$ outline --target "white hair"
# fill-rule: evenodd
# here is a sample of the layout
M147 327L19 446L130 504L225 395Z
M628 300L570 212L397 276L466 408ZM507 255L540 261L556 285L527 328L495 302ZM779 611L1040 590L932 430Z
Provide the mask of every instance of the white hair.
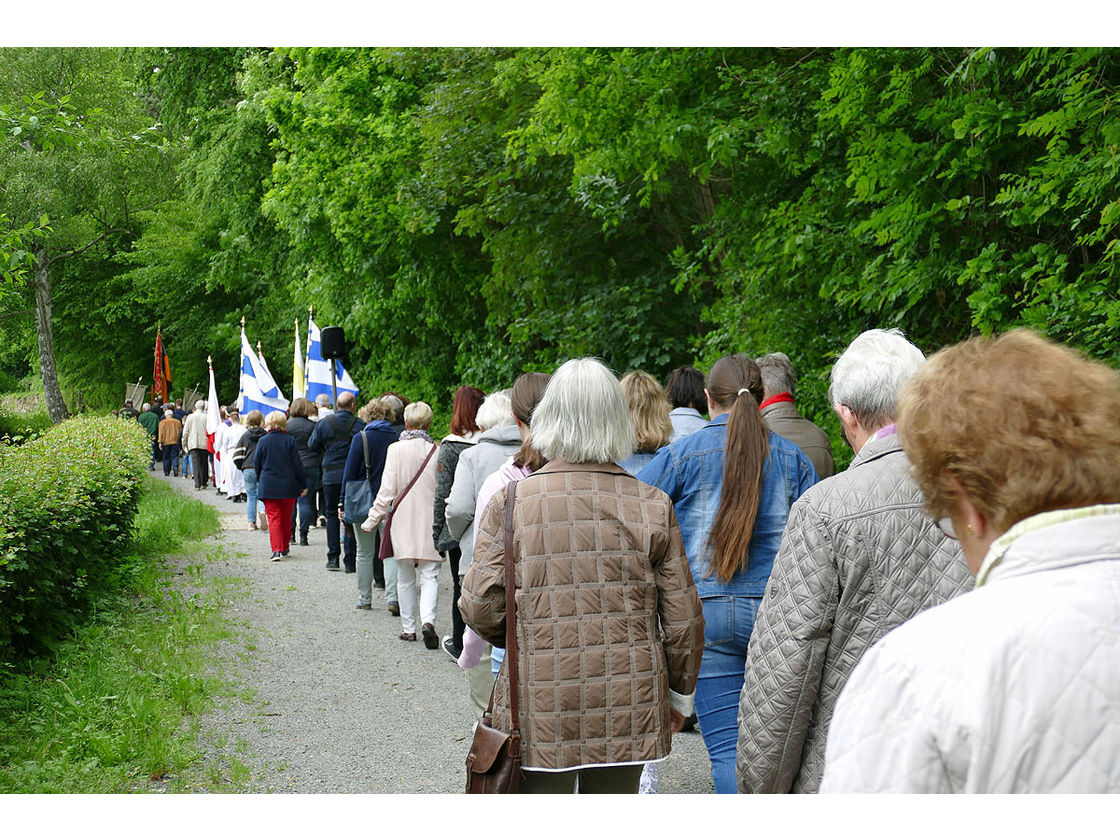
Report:
M921 368L925 361L923 353L907 339L900 329L874 329L866 331L853 340L832 368L829 395L831 404L848 406L864 430L874 430L891 422L895 416L897 401L903 385Z
M515 423L512 411L512 407L508 390L495 392L486 397L479 407L476 416L475 421L478 426L485 430L511 425Z
M173 418L174 414L172 410L166 410L164 413L164 417L167 418Z
M195 410L197 411L206 409L206 402L203 400L198 400L195 404Z
M145 413L151 409L151 404L146 402L142 404L142 409Z
M531 420L531 442L549 460L559 459L572 463L607 463L621 460L632 454L636 446L636 438L627 402L617 378L600 362L592 357L568 360L553 374Z
M404 408L404 422L409 429L427 429L430 425L433 416L433 412L430 406L426 403L422 401L414 401Z
M318 394L315 399L315 403L320 407L328 407L330 404L330 396L324 393Z

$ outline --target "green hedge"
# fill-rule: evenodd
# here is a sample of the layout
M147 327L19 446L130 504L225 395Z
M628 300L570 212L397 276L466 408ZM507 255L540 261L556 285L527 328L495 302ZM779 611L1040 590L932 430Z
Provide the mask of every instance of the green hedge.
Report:
M145 432L137 423L113 418L78 417L67 421L20 446L0 448L0 662L9 662L51 649L100 597L118 594L133 560L127 548L151 448Z

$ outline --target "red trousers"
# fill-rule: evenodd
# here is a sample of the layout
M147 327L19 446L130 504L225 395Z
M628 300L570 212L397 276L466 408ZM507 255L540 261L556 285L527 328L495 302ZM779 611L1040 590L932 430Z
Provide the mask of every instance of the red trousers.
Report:
M296 501L294 497L282 499L262 499L267 517L271 549L275 551L288 552L290 545L292 524L291 522L292 512Z

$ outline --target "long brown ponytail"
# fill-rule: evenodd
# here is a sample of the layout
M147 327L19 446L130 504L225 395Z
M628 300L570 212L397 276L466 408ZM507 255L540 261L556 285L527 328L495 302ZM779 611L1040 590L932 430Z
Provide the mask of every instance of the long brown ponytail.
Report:
M721 499L708 540L711 553L709 573L726 582L747 565L749 546L760 502L763 467L769 455L769 434L759 410L763 397L763 388L759 369L754 360L742 353L722 358L713 365L708 380L708 390L712 402L722 407L731 407L728 419Z

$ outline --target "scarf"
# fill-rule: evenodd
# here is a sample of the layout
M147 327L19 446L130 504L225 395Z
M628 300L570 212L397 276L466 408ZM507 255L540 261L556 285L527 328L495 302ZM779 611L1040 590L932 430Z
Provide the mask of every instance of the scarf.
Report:
M403 441L413 439L422 439L430 443L434 443L434 442L427 430L406 430L401 433L398 439L399 441Z

